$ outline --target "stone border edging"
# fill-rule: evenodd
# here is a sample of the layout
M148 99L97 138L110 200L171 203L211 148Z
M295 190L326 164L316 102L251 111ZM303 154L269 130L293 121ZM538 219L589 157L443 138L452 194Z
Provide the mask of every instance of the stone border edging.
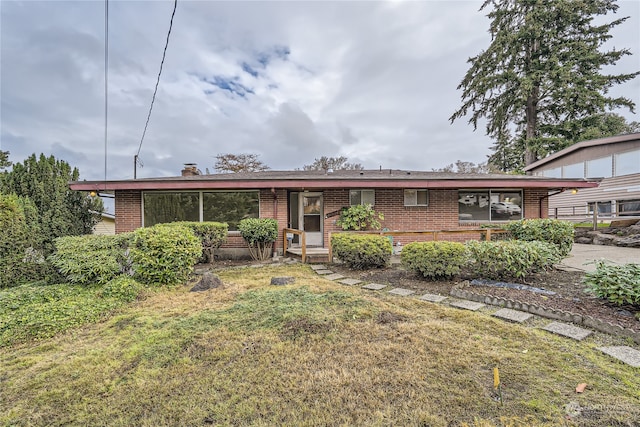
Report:
M554 309L546 308L533 304L524 303L516 300L512 300L504 298L478 294L454 287L450 292L451 296L468 300L485 303L485 304L519 310L550 319L573 323L594 329L600 332L632 339L636 344L640 344L640 333L626 328L596 319L590 316L577 314Z

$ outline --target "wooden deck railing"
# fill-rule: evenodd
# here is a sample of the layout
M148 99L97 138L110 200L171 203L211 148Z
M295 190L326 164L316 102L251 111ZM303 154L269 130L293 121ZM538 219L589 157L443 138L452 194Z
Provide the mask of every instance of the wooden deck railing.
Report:
M438 241L443 234L465 234L479 232L481 237L483 234L486 241L491 241L492 235L501 234L505 234L509 232L503 229L489 228L476 228L472 229L439 230L406 231L378 231L374 230L364 231L346 231L336 232L332 234L342 233L363 234L372 234L386 236L408 236L412 235L427 236L431 236L433 241ZM329 245L328 246L329 254L329 262L332 262L333 257L331 243L331 231L328 235Z
M301 251L301 258L302 263L306 263L306 233L300 230L287 228L283 228L283 255L287 254L289 240L287 237L288 234L296 235L300 236L299 241L300 239Z

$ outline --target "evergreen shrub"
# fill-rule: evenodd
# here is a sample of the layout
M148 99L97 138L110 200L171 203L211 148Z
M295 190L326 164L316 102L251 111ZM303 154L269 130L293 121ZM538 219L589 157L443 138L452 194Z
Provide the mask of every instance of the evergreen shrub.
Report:
M128 248L133 237L133 233L124 233L116 235L90 235L61 237L54 240L55 252L48 257L50 261L69 282L83 285L94 284L103 284L122 274L130 271L131 265L128 253Z
M138 229L134 232L130 252L133 265L134 277L139 281L145 284L164 285L176 285L187 280L195 264L202 254L202 246L200 241L188 227L180 224L162 224L162 225Z
M467 252L472 262L471 267L476 274L489 279L521 279L535 272L547 270L562 259L556 244L539 241L532 241L506 240L508 241L486 242L470 241L466 243Z
M189 222L186 221L182 222L169 223L168 225L179 224L183 225L190 229L200 240L203 251L201 262L207 262L212 263L214 260L214 251L219 248L222 244L226 242L229 228L227 223L213 222Z
M555 244L558 248L561 257L565 258L571 251L574 239L574 227L570 222L551 219L525 219L517 221L508 222L503 227L511 233L512 238L523 241L541 241Z
M30 199L13 195L0 194L0 288L15 286L36 280L42 279L48 270L48 265L43 255L37 211Z
M265 260L270 256L273 243L277 240L278 232L278 224L275 219L267 218L247 218L240 221L238 225L238 229L241 235L248 245L251 257L256 260Z
M348 267L356 269L364 269L373 267L380 268L386 266L389 261L392 251L392 247L389 239L383 236L362 234L358 234L340 233L332 236L331 241L333 254L346 264Z
M466 249L464 244L455 242L437 241L433 242L415 242L407 244L403 249L401 253L401 261L408 269L429 279L446 278L454 276L460 273L462 267L467 262Z
M618 305L630 304L640 306L640 264L633 263L622 265L614 265L608 264L604 261L595 261L596 267L596 271L587 273L583 279L589 290L599 297Z

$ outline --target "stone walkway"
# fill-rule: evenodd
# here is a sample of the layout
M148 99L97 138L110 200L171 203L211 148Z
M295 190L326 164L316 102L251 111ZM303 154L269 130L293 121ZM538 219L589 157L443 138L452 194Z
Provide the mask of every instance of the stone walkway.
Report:
M325 278L349 286L359 286L363 289L371 291L385 291L389 294L404 297L412 296L417 292L413 290L397 287L387 290L388 286L375 283L364 283L360 280L347 278L341 274L335 273L323 265L311 265L312 269ZM581 328L569 323L553 321L540 329L571 339L580 341L593 334L592 330ZM451 307L473 311L477 311L487 308L486 304L460 299L451 299L446 296L426 294L417 296L420 300L432 303L446 304ZM627 346L614 346L610 347L599 347L598 350L620 361L633 367L640 368L640 351ZM502 320L523 324L534 317L531 313L505 308L494 311L491 315Z

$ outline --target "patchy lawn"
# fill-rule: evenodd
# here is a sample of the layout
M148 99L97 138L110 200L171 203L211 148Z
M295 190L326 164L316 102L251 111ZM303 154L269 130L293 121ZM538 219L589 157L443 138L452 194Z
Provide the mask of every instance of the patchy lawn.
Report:
M152 294L101 323L84 326L46 340L0 348L0 425L262 425L422 425L426 426L487 425L578 425L582 426L635 425L640 421L640 380L637 369L618 363L594 349L595 344L573 342L536 329L508 324L480 313L465 312L412 299L395 297L332 283L316 275L305 265L227 270L219 273L225 286L204 293L189 293L188 286ZM493 367L500 368L504 403L500 405L493 387ZM294 285L269 286L271 276L296 276ZM583 394L575 394L575 386L583 381L590 385Z

